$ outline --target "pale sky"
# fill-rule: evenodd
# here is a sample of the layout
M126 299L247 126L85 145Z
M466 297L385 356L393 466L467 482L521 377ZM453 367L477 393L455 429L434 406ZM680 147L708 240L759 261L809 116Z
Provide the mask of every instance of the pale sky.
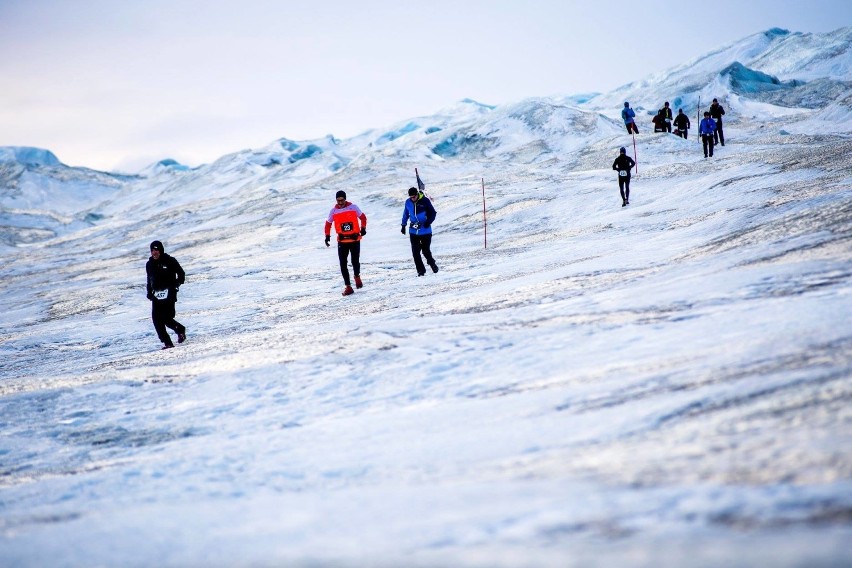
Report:
M413 117L431 114L466 97L488 104L503 104L531 97L609 90L680 63L741 38L774 27L803 32L825 32L852 24L852 0L723 0L689 3L660 0L607 0L600 2L572 0L357 0L240 0L0 0L0 146L36 146L53 151L64 164L131 173L160 159L171 158L193 167L241 149L262 147L279 138L306 140L332 134L342 139Z

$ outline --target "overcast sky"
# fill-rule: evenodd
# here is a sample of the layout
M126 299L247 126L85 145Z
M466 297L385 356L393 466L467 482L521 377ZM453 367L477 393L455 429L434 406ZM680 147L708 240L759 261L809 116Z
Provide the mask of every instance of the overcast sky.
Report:
M689 3L654 0L621 1L509 0L360 0L356 1L220 0L0 0L0 146L35 146L52 150L65 164L131 173L168 156L192 167L245 148L260 147L282 137L304 140L330 135L345 138L415 116L428 115L465 97L498 105L534 96L609 90L680 63L748 35L776 27L805 32L826 32L852 23L852 0L723 0Z

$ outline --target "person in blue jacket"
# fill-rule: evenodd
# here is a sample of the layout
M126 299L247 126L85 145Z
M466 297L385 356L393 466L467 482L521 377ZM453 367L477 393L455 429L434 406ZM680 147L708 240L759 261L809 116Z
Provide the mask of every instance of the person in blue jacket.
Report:
M635 122L635 112L629 107L629 102L625 102L623 110L621 111L621 115L627 129L627 133L639 133L638 128Z
M716 130L716 126L715 121L711 118L710 113L705 111L703 120L701 120L699 127L699 132L701 136L705 158L708 158L708 150L709 152L709 157L713 157L714 139L714 134Z
M432 226L437 214L430 200L421 192L417 188L411 187L408 191L409 198L406 200L401 222L401 234L406 234L406 225L410 220L409 234L412 253L418 276L423 276L426 272L424 264L421 256L421 252L434 273L437 273L439 269L431 253Z

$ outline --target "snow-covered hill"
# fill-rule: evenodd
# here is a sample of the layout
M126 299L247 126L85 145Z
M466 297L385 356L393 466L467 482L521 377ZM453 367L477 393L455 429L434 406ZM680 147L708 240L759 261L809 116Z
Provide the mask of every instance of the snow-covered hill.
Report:
M349 139L279 140L191 169L166 158L131 177L66 167L48 151L0 148L0 301L0 566L590 566L830 566L850 563L852 465L849 399L852 394L852 200L849 74L848 29L820 36L769 30L683 66L681 78L704 77L680 96L719 95L728 104L727 145L705 160L698 141L644 131L635 138L639 164L628 207L622 207L611 165L620 146L634 147L616 116L626 92L653 102L669 89L669 74L597 97L532 98L496 108L470 100ZM144 268L151 240L160 239L188 272L177 307L190 339L178 348L161 352L149 318ZM362 252L363 289L344 299L335 250L323 246L323 224L339 188L370 218ZM438 209L433 249L441 271L418 279L398 223L417 166ZM487 248L484 248L482 180L487 204ZM734 86L747 79L768 85L756 91Z

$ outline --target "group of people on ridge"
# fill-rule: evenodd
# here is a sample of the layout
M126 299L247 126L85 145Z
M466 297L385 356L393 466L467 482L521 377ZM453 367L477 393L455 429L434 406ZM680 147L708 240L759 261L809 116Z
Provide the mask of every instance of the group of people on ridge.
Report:
M715 97L708 111L704 111L704 119L700 121L699 132L701 136L705 158L713 156L713 149L715 145L725 146L722 120L725 110ZM667 100L653 118L654 132L672 132L671 125L675 126L674 134L688 140L688 130L692 127L689 119L682 109L678 109L678 115L672 119L672 112ZM635 166L634 160L627 156L625 147L621 147L618 156L613 163L612 169L618 172L618 178L619 188L622 199L622 207L629 205L630 170ZM635 120L636 115L629 102L625 102L621 114L622 119L629 134L638 134L639 130Z

